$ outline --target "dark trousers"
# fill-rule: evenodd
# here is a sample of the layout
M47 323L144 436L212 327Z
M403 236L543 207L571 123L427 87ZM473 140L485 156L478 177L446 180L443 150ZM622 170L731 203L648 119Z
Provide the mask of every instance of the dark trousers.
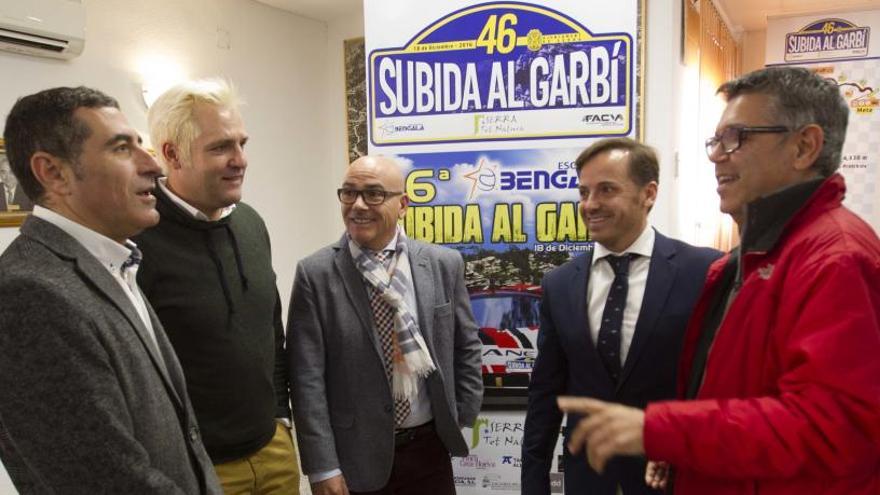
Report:
M349 492L356 495L455 495L455 489L451 461L449 454L433 427L421 431L408 441L395 447L395 452L391 476L386 486L379 490L367 492Z

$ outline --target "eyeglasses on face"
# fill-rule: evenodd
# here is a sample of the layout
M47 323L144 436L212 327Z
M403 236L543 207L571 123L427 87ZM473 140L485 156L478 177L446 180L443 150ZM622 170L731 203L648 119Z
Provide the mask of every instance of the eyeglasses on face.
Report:
M732 153L741 147L746 135L756 133L782 133L791 131L790 127L782 126L754 126L750 127L746 126L742 127L728 127L719 135L712 136L705 141L705 147L707 155L711 158L718 149L720 144L720 149L726 154Z
M364 203L371 206L377 206L383 204L388 198L404 194L401 192L386 191L382 189L369 189L361 190L346 188L338 188L337 193L339 201L344 204L354 204L360 195L363 199Z

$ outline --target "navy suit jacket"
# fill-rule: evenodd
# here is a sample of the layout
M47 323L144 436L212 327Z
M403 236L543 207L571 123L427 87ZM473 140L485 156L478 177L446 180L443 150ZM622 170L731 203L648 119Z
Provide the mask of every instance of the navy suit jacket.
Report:
M629 351L618 383L614 383L603 366L591 338L587 313L587 290L593 251L585 253L544 275L538 353L531 379L522 453L522 494L549 494L549 473L563 415L555 404L558 395L586 396L642 408L650 401L675 398L676 368L685 327L703 284L708 266L722 254L714 249L695 247L657 233L650 263L644 298ZM658 493L648 489L644 481L646 459L639 457L619 457L611 460L602 476L589 467L584 455L573 456L564 448L564 486L566 494L615 495L617 486L621 486L624 494ZM571 414L568 426L575 426L580 417Z

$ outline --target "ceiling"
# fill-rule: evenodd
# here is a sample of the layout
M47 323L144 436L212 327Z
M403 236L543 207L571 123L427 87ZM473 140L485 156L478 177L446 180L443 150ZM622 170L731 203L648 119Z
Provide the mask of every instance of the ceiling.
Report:
M734 33L766 29L766 20L767 16L821 13L836 11L880 9L880 0L713 0L726 16ZM328 22L362 9L362 0L256 0L262 3L295 13L301 16L321 21Z
M819 14L829 12L836 12L880 9L880 0L734 0L713 0L718 8L723 11L731 25L731 29L734 33L766 29L766 17L771 16L783 15L787 16L803 14Z
M257 0L258 2L292 12L303 17L321 21L328 22L347 15L355 11L363 10L363 0Z

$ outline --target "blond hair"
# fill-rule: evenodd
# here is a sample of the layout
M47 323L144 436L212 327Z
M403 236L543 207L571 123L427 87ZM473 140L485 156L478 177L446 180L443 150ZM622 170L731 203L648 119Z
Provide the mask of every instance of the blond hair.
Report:
M201 131L195 122L194 111L196 104L203 103L238 110L242 102L234 86L227 80L220 78L211 78L184 82L176 85L159 96L149 110L147 117L152 145L156 150L160 163L167 172L168 168L162 149L165 143L172 143L177 149L180 162L185 166L191 165L191 146Z

